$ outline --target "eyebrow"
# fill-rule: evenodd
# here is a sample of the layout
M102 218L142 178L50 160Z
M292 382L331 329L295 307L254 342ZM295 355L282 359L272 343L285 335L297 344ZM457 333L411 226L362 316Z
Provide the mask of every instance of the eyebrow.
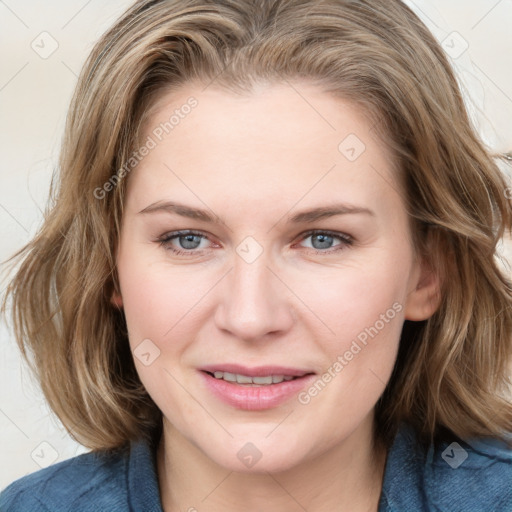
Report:
M287 223L311 223L323 219L339 215L356 214L364 214L376 217L375 212L367 208L344 204L334 204L328 206L313 208L295 214L287 219ZM205 209L195 208L176 202L167 201L165 202L158 201L148 206L138 213L143 214L158 212L165 212L179 215L185 217L210 223L216 222L220 217L213 215Z

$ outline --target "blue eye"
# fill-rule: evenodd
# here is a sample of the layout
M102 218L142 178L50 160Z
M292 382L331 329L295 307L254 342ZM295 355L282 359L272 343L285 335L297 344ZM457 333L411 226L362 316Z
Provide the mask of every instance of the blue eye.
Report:
M353 240L350 236L340 233L328 231L313 230L304 234L303 235L302 241L309 239L311 239L311 246L309 248L322 252L334 252L329 250L334 248L335 252L353 244ZM333 244L337 239L339 244Z
M202 240L208 240L206 236L200 233L187 230L183 231L179 231L170 233L159 239L160 244L166 249L178 254L189 254L196 251L193 251L198 248ZM178 248L174 247L172 243L176 239L179 245Z
M159 244L167 250L177 255L192 256L200 254L205 249L210 248L206 245L201 247L201 241L209 241L208 237L202 233L189 230L182 230L169 233L164 235L158 239ZM318 253L323 253L327 254L339 251L352 245L354 241L350 236L342 233L322 230L312 230L302 234L300 240L302 243L306 240L311 239L310 246L301 246L305 248L314 250Z

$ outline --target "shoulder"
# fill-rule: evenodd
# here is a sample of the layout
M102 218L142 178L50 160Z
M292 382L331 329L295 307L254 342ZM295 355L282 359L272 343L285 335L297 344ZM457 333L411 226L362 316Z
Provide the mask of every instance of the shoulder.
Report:
M440 508L443 504L446 509L475 510L502 512L512 512L512 449L502 442L495 439L472 439L466 440L455 439L443 443L435 450L432 446L429 451L425 468L425 484L432 502Z
M129 449L109 453L105 452L87 453L62 462L28 475L17 480L7 487L0 495L0 512L31 511L37 512L73 510L86 511L119 510L128 510L126 477L129 454Z
M398 434L388 456L383 491L383 500L388 505L381 510L405 511L410 509L411 503L415 503L417 511L481 511L508 512L512 511L512 449L503 442L495 439L463 439L455 438L428 446L422 446L417 440L415 433L409 427L403 427Z

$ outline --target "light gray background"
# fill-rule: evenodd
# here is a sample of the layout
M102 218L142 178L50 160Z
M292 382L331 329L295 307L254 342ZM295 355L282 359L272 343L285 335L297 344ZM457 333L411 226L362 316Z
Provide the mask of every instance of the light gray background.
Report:
M0 25L2 60L0 71L0 128L1 132L0 201L0 262L4 260L29 240L41 222L52 171L56 164L67 107L80 69L94 42L132 2L124 0L101 2L97 0L56 0L47 2L0 0ZM512 151L512 0L408 0L408 4L417 12L440 41L444 41L464 87L468 109L484 140L496 151ZM0 324L0 387L2 391L0 403L0 488L19 477L55 462L61 461L85 450L70 439L50 410L21 360L13 338L4 324ZM503 254L512 261L511 243L507 241L503 247ZM43 54L52 50L52 45L59 44L50 56ZM0 293L5 287L4 279L0 284Z

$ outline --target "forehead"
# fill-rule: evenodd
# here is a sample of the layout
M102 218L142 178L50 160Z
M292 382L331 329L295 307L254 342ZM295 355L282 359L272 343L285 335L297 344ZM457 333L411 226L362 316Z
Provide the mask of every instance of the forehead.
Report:
M156 197L179 189L192 197L228 197L249 207L259 201L297 200L306 194L304 200L316 201L327 196L337 200L381 202L386 196L395 201L400 198L399 185L390 151L377 135L372 119L355 104L328 94L313 84L295 82L258 86L248 94L238 94L210 86L189 85L163 95L154 105L145 127L144 140L152 140L154 146L130 176L128 193L139 205Z

